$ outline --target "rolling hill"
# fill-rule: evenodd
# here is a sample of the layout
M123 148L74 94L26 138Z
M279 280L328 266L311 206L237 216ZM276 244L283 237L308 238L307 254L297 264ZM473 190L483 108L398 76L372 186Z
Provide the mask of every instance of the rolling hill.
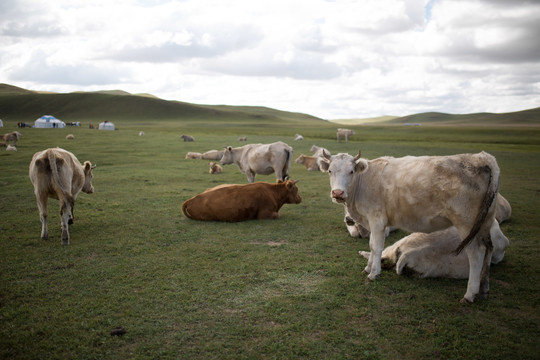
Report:
M248 106L200 105L177 101L167 101L147 94L133 95L120 90L89 92L57 93L40 93L5 84L0 84L0 118L15 121L30 122L45 114L51 114L65 121L133 120L162 120L219 121L233 124L273 122L278 123L289 123L302 125L317 124L327 124L324 120L310 115L277 110L265 107Z
M163 100L150 94L131 94L122 90L107 90L91 92L53 93L37 92L6 84L0 84L0 116L3 120L30 122L45 114L51 114L65 121L72 121L137 120L141 121L164 120L203 122L224 126L252 124L261 125L268 123L281 126L290 125L310 126L331 125L357 126L362 125L396 125L415 124L426 125L521 126L540 126L540 108L507 113L450 114L434 112L421 113L401 117L387 116L365 119L347 119L327 121L307 114L283 111L266 107L250 106L202 105L176 101Z

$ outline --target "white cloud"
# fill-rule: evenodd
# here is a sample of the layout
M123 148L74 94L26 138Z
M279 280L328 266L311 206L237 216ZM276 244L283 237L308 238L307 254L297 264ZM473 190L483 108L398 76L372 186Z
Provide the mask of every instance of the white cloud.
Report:
M366 1L344 0L329 1L317 0L262 0L107 1L61 0L46 3L36 0L8 0L0 2L0 81L39 90L66 91L118 88L133 92L149 92L164 98L190 102L238 105L262 105L290 111L301 111L325 118L374 116L386 114L402 115L426 111L458 113L488 111L498 112L518 110L540 106L540 5L533 1L489 0L374 0Z

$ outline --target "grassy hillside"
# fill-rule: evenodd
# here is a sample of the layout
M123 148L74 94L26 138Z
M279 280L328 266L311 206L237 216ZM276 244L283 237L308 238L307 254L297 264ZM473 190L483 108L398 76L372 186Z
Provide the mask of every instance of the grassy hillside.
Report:
M434 124L445 125L540 125L540 107L522 111L506 113L483 113L465 114L459 115L434 112L416 114L398 118L388 121L389 124L397 124L414 123L434 125Z
M140 95L132 95L119 90L92 92L79 92L63 94L41 94L3 84L0 87L0 117L5 120L17 122L21 121L30 123L44 114L50 114L66 122L78 121L99 122L104 120L117 121L145 121L166 120L185 121L187 126L191 122L217 125L222 124L253 125L268 122L279 123L283 125L302 124L308 126L325 122L321 119L309 115L276 110L263 107L198 105L177 101L168 101L144 94Z
M367 124L368 125L374 125L383 123L387 123L388 121L393 120L397 118L399 118L395 116L386 115L382 116L370 118L348 119L342 119L328 120L330 121L337 124L341 125L354 126Z

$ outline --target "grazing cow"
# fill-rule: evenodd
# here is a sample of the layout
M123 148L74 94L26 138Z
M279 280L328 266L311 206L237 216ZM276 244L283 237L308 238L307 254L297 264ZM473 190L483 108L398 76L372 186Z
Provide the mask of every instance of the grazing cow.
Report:
M201 153L195 152L188 152L185 157L185 159L201 159L202 155Z
M222 167L218 164L214 162L210 162L209 165L210 166L209 173L212 174L218 174L222 172Z
M4 145L6 146L6 151L17 152L17 150L16 146L7 144L8 145Z
M73 140L74 139L74 135L72 134L68 134L66 137L67 140Z
M289 176L289 171L293 152L293 148L283 142L276 142L269 144L250 144L235 148L230 146L226 147L223 156L220 161L222 165L226 165L235 163L238 167L240 171L246 174L249 183L253 183L256 174L268 175L275 172L277 180L286 180Z
M348 141L349 136L354 135L356 135L355 134L354 130L338 128L337 131L337 141L340 142L340 138L343 137L345 140L345 142L349 142Z
M180 137L185 141L183 142L193 142L195 140L194 137L187 135L182 134Z
M14 146L15 146L17 142L22 135L21 133L17 131L12 131L14 132L7 133L3 135L2 134L2 139L6 144L10 142L12 142Z
M463 154L451 156L433 156L415 157L409 156L401 158L384 157L369 161L360 157L360 153L355 157L344 153L325 157L320 164L322 170L330 173L331 197L334 202L346 204L347 210L354 221L371 230L370 239L370 254L365 272L369 273L368 279L373 280L380 274L386 227L393 226L409 231L430 232L445 229L453 225L457 228L461 241L455 250L457 254L465 248L470 264L468 287L462 302L473 302L476 297L486 297L489 290L489 269L493 247L490 237L490 229L495 216L495 198L498 190L500 171L495 158L486 152L475 154Z
M224 152L222 149L221 151L215 150L210 150L202 154L201 158L207 160L215 160L219 161L222 157Z
M299 134L295 134L295 136L294 140L296 141L300 140L304 140L304 137L303 136Z
M245 141L243 142L247 141L247 136L242 136L244 137L240 137L236 140L239 141Z
M48 198L51 197L59 200L61 212L61 221L62 233L61 237L62 245L69 245L69 236L68 225L73 223L74 218L73 211L75 201L80 191L90 194L94 192L92 184L92 171L95 167L87 160L82 166L77 159L72 153L60 148L51 148L49 149L35 153L30 163L29 170L29 176L33 185L42 224L41 238L47 240L48 238L47 218L48 214L47 205Z
M226 184L215 187L193 197L182 204L182 211L185 216L194 220L236 222L254 219L275 219L279 218L279 210L285 204L299 204L302 199L298 193L297 182L290 180L285 181L277 180L275 184L264 182L258 182L240 185L236 184Z
M302 153L295 161L295 163L304 165L308 171L319 171L319 166L317 162L318 158L318 157L311 156L307 156L303 154Z
M144 131L140 131L139 134L139 136L144 136L145 134L145 132Z

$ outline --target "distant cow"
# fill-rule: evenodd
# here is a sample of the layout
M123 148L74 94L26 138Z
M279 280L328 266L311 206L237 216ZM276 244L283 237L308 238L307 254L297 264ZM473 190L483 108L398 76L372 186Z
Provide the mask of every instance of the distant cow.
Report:
M457 254L465 248L470 263L470 272L467 290L462 302L473 302L476 297L486 297L489 290L489 269L493 246L490 237L490 229L495 218L495 198L498 190L500 171L495 158L486 152L475 154L463 154L451 156L429 156L417 157L409 156L401 158L384 157L369 161L361 158L360 153L355 157L345 154L325 157L320 168L330 174L331 197L334 202L347 204L347 210L354 221L371 230L370 241L370 254L367 265L364 271L369 273L368 279L373 280L380 274L386 227L393 226L412 232L416 231L428 233L455 226L460 236L461 242L455 250Z
M295 134L295 136L294 140L296 141L300 140L304 140L304 137L303 136L299 134Z
M219 161L222 157L224 152L224 150L219 151L217 150L209 150L201 155L201 158L207 160L215 160Z
M268 175L274 172L277 180L286 180L289 176L289 171L293 152L293 148L283 142L276 142L269 144L250 144L235 148L230 146L226 147L223 156L220 161L222 165L236 164L241 172L245 173L249 182L253 183L256 174Z
M317 162L318 157L311 156L307 156L303 154L301 154L295 161L295 163L304 165L308 171L319 171L319 166Z
M469 261L467 255L462 252L456 255L453 251L460 245L461 239L455 227L451 227L447 229L430 233L413 233L399 240L392 245L387 247L383 250L381 259L383 268L391 268L395 266L397 273L416 276L421 278L434 277L443 277L464 279L468 277L469 269ZM490 264L496 264L504 259L505 249L509 246L509 241L500 229L499 224L509 219L511 214L511 208L509 203L502 195L498 194L495 219L490 227L490 234L493 245L493 252ZM369 259L370 252L358 251L361 256Z
M72 153L60 148L51 148L49 149L35 153L30 163L29 170L29 176L33 185L42 224L41 238L47 240L48 236L47 219L48 215L47 204L48 198L51 197L59 200L60 204L62 233L61 237L62 245L69 245L69 236L68 225L73 223L74 218L73 213L75 201L80 191L90 194L94 192L92 184L92 171L95 167L88 160L82 166L77 159Z
M354 135L355 135L355 131L354 130L338 128L337 131L337 141L339 142L341 137L345 138L345 142L349 142L348 141L349 136Z
M74 135L72 134L68 134L66 137L67 140L73 140L74 139Z
M185 141L183 142L193 142L195 140L194 137L187 135L182 134L180 137Z
M17 142L22 135L21 133L17 131L12 131L14 132L7 133L3 135L2 136L2 140L7 144L11 142L14 144L12 145L16 145Z
M202 155L201 153L195 152L188 152L185 157L185 159L201 159Z
M331 155L331 154L326 148L317 146L316 145L312 145L310 152L312 152L314 157L322 157L325 152L327 155Z
M212 174L218 174L222 172L222 167L218 164L214 162L210 162L209 165L210 166L209 173Z
M275 219L279 218L279 210L285 204L299 204L302 200L299 194L295 181L291 180L283 181L277 180L275 184L264 182L258 182L240 185L234 184L221 185L206 191L184 202L182 206L182 211L185 216L194 220L237 222L253 219Z
M144 136L145 134L145 132L144 131L140 131L139 134L139 136Z
M247 136L242 136L244 137L240 137L236 140L241 142L244 141L244 142L247 141Z

